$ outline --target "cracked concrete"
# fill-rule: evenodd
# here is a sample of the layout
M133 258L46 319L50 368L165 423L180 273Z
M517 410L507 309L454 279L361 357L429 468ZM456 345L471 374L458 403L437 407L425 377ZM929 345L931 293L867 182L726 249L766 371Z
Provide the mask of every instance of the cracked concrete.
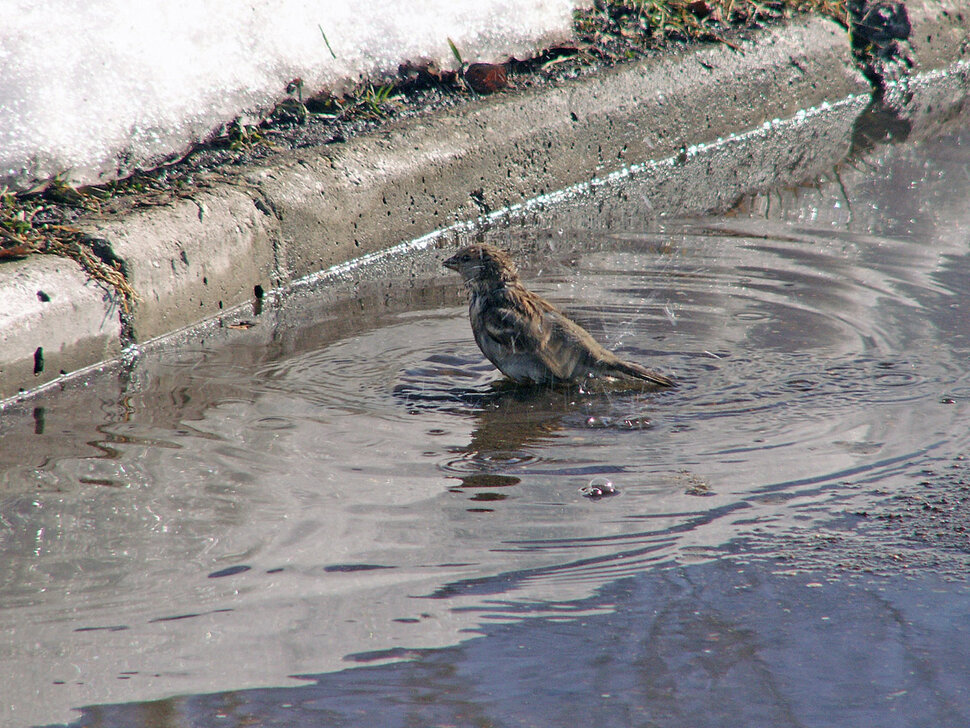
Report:
M538 195L609 174L628 165L671 157L684 145L706 143L821 104L870 93L870 87L853 61L848 34L832 21L806 15L786 26L766 29L735 51L724 45L705 45L545 88L497 95L388 126L344 143L283 153L159 206L137 208L116 218L83 221L81 227L116 257L139 298L130 314L124 314L116 298L85 278L73 262L40 256L0 266L0 400L117 355L126 344L143 342L193 324L252 299L256 290L272 290L315 272ZM925 1L908 4L915 67L926 71L970 58L967 21L970 0ZM737 189L721 190L716 199L731 200L748 181L737 180ZM680 195L678 185L668 185L664 195ZM38 370L37 349L43 349L43 367ZM45 303L37 294L42 289L51 299Z

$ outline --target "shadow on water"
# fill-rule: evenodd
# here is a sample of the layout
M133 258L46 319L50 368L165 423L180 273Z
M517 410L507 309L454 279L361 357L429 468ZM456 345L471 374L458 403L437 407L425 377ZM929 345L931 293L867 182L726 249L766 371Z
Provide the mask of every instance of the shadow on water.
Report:
M970 543L970 480L962 465L970 440L970 287L969 128L956 92L915 88L904 121L884 101L858 118L858 99L829 110L839 123L801 134L818 147L741 141L738 164L752 171L774 159L823 175L814 185L783 184L735 199L715 183L735 173L722 146L690 154L667 169L668 179L710 173L710 190L693 211L732 202L726 214L701 216L650 202L659 171L645 168L611 190L597 188L530 212L524 224L492 225L478 237L519 250L528 284L560 305L621 356L675 375L681 386L666 392L513 387L500 379L474 345L458 283L440 268L442 249L373 263L317 289L259 298L256 309L132 358L120 370L5 409L0 424L0 610L1 720L22 726L70 719L70 709L84 704L77 726L348 725L777 725L965 723L969 616L965 580ZM826 149L846 161L834 171L821 164ZM934 128L930 106L946 111Z

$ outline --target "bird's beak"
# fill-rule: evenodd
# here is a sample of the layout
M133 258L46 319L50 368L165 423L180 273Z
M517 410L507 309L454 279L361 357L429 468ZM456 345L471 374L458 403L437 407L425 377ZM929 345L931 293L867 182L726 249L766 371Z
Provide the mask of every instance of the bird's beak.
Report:
M459 264L458 266L457 256L453 256L443 261L442 265L447 268L457 271L459 270Z

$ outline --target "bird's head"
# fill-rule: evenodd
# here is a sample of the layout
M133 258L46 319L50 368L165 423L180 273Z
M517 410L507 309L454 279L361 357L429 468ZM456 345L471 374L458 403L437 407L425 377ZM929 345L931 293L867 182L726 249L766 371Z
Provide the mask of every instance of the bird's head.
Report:
M466 284L472 287L491 286L514 282L518 279L517 269L511 258L504 252L489 245L481 244L475 244L461 249L454 255L443 262L444 266L458 272Z

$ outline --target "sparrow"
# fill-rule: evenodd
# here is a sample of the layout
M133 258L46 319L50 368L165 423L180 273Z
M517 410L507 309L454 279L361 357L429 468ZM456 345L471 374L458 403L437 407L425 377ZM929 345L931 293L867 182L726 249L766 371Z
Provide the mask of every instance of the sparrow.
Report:
M469 318L474 337L483 354L505 375L516 382L541 384L580 383L591 378L638 380L656 387L672 387L676 383L665 375L621 359L595 341L592 335L550 303L521 284L515 264L505 252L491 246L475 244L464 248L443 262L443 266L458 272L470 292Z

